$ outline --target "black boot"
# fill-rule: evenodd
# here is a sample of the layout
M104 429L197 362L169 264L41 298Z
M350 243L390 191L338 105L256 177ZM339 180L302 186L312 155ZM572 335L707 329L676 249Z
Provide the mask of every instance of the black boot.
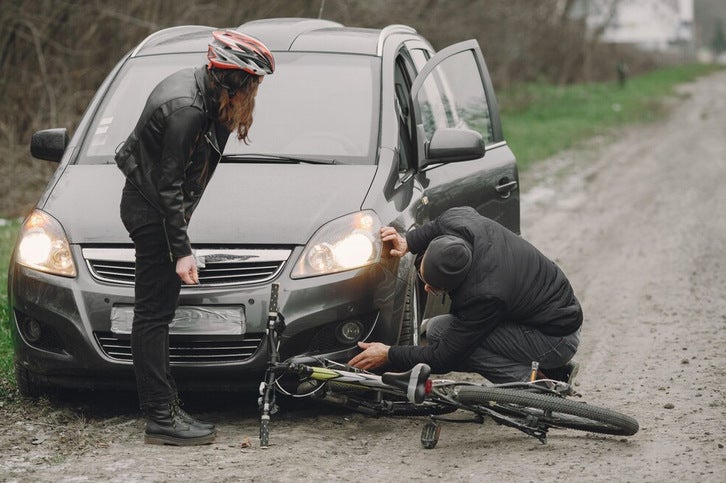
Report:
M191 425L202 429L211 430L216 432L215 424L203 422L198 420L189 414L181 408L181 403L178 399L174 404L176 412L182 420Z
M178 413L174 404L165 404L163 405L153 406L146 408L147 420L145 434L145 443L150 444L164 444L182 446L186 446L208 444L213 442L216 435L213 430L202 428L192 425L184 420Z

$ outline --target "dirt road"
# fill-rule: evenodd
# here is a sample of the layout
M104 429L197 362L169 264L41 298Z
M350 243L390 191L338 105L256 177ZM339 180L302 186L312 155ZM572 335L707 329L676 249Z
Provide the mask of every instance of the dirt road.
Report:
M584 364L578 387L588 401L630 413L640 421L642 430L632 438L606 437L553 430L546 446L513 430L493 425L445 425L437 449L423 452L419 444L421 419L377 419L300 407L277 416L273 429L274 446L264 451L256 446L256 411L253 401L240 408L235 398L191 399L186 408L218 423L220 435L216 444L199 448L175 448L141 444L142 423L132 397L102 398L83 396L75 400L0 408L2 419L0 481L288 481L292 480L333 481L447 480L454 481L726 481L726 187L726 73L722 72L684 87L668 119L604 137L547 161L523 176L523 235L560 263L570 278L587 314L579 360ZM253 446L244 448L247 437Z

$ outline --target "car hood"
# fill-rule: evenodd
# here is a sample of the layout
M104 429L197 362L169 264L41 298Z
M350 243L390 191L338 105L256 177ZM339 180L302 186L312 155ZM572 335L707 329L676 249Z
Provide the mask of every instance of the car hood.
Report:
M359 210L375 174L377 166L248 164L220 164L217 169L190 223L189 234L193 244L253 244L298 245L305 244L316 230L325 223L340 216ZM120 197L124 179L122 174L115 165L73 165L66 168L42 208L61 223L71 243L80 244L105 243L131 243L119 216Z

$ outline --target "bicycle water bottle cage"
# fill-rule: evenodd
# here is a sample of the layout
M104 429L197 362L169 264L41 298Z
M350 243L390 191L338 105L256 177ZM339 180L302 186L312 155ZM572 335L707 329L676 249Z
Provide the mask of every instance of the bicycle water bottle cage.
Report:
M415 404L421 404L424 400L425 396L431 389L431 383L428 379L431 373L430 367L424 363L419 363L410 370L402 373L384 373L381 377L382 382L389 385L405 391L408 401Z

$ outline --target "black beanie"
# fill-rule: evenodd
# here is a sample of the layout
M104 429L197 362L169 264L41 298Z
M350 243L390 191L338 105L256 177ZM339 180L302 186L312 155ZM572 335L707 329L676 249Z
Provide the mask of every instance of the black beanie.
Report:
M423 276L427 284L435 288L451 291L459 287L468 273L472 260L472 251L467 242L460 238L449 235L444 235L436 238L430 242L423 259Z

